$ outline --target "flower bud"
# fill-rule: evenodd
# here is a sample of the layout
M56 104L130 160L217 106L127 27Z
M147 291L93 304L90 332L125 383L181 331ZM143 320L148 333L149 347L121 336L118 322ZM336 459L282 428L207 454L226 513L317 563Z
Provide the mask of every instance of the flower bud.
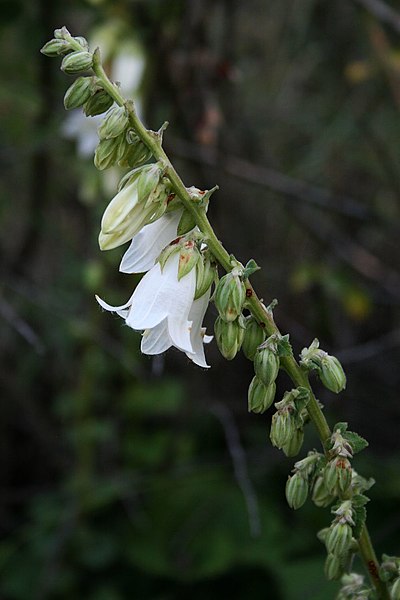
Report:
M86 116L95 116L101 114L105 112L111 107L114 102L113 98L104 90L99 90L88 99L84 106L84 111Z
M220 316L224 321L229 322L234 321L241 313L246 296L246 289L240 277L239 270L236 268L221 278L217 284L214 296L214 301Z
M122 134L126 128L128 124L128 117L126 113L125 107L121 106L115 106L110 108L106 114L104 119L98 129L99 139L106 139L115 138Z
M335 497L329 493L324 482L323 476L319 475L315 481L312 494L312 499L314 503L317 507L326 507L330 505L333 501Z
M272 404L275 396L276 386L274 382L268 387L256 376L254 376L250 384L248 392L248 408L249 412L262 413L266 411Z
M43 46L40 51L43 54L49 57L53 57L57 56L64 55L72 51L72 49L69 42L65 40L61 39L52 39Z
M328 553L333 554L340 558L342 558L346 556L352 543L352 527L347 523L343 523L339 521L334 523L329 529L326 536L325 542Z
M304 438L304 430L301 428L295 428L293 435L289 439L287 443L282 446L282 450L287 457L291 457L296 456L299 452L302 446ZM275 385L274 383L270 385Z
M226 322L221 317L217 317L214 327L216 341L222 355L228 360L232 360L240 349L243 339L244 329L242 320L239 318L234 321Z
M271 441L274 446L281 449L285 445L287 444L294 433L296 428L294 423L291 408L287 406L277 411L272 417L270 436Z
M127 132L123 143L120 147L120 151L118 159L118 164L123 167L137 167L146 162L151 158L152 154L151 150L142 142L136 134L132 130Z
M209 289L213 282L216 276L216 267L215 263L211 261L207 255L202 254L200 259L196 265L196 283L195 300L203 296L205 292Z
M343 494L348 490L351 484L352 476L352 470L350 462L347 458L340 457L336 457L330 461L329 461L324 470L323 476L324 478L324 483L329 493L335 495L338 493Z
M68 74L74 74L91 69L93 62L93 57L91 53L86 51L81 51L77 52L73 52L65 56L61 64L61 70Z
M278 355L269 347L265 347L257 350L254 360L254 369L256 374L267 386L274 382L279 372L280 362Z
M82 36L78 36L74 37L74 40L80 44L83 50L87 51L89 49L89 45L86 39Z
M307 498L308 494L308 489L309 487L307 478L300 472L296 472L293 476L289 476L287 481L285 490L286 496L287 501L290 507L296 510L302 506L305 502Z
M319 375L321 381L326 388L335 393L338 393L346 388L346 377L343 369L339 361L335 356L328 355L322 359Z
M83 105L90 97L94 91L95 81L95 77L78 77L74 82L68 89L65 94L64 99L64 106L66 110L71 110L79 107Z
M259 345L263 343L266 337L264 329L260 326L256 319L250 314L246 319L246 328L242 348L244 354L249 360L253 361Z
M159 163L148 165L140 168L140 175L137 181L138 202L148 205L157 199L162 189L165 193L165 186L163 182L161 185L162 170Z
M343 568L339 557L333 554L328 554L325 562L324 571L326 576L328 580L336 580L340 578L343 573Z
M383 554L381 564L379 570L379 576L381 580L387 582L391 581L399 575L400 560L398 557L390 556Z
M104 170L116 164L118 157L119 146L121 140L118 138L113 138L109 139L100 140L100 141L95 150L94 163L97 169Z

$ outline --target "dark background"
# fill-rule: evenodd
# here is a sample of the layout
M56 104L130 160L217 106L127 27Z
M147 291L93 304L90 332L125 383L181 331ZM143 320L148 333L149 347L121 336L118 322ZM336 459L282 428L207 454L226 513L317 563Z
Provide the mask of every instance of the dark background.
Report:
M102 254L97 245L99 219L116 186L117 176L96 172L91 159L78 154L76 142L63 136L63 94L72 80L59 72L59 62L38 53L55 28L65 24L74 35L97 36L100 30L111 46L105 59L110 69L123 43L131 39L142 48L146 68L139 93L145 122L156 130L168 118L165 147L186 184L206 188L220 184L208 212L218 235L242 263L254 257L262 268L252 279L266 303L280 299L274 315L283 333L289 332L296 355L317 336L323 348L340 357L348 376L347 391L336 397L314 382L331 424L344 419L371 444L355 461L357 471L378 481L370 493L369 523L378 552L399 553L399 342L400 263L399 258L400 16L378 1L259 0L35 1L1 1L0 63L3 75L0 97L1 236L0 343L1 428L0 433L0 597L5 599L174 600L209 598L296 600L333 598L338 585L323 580L324 547L316 540L316 531L330 522L329 509L317 509L309 502L296 514L285 505L284 485L294 461L271 447L268 436L270 415L248 415L247 390L253 366L241 354L231 363L224 362L213 343L206 350L212 368L204 373L176 350L154 359L139 355L140 336L97 307L94 292L119 305L129 297L137 279L117 272L122 249ZM310 427L301 455L319 443ZM217 310L211 305L206 319L211 330ZM279 386L280 396L290 384L282 374Z

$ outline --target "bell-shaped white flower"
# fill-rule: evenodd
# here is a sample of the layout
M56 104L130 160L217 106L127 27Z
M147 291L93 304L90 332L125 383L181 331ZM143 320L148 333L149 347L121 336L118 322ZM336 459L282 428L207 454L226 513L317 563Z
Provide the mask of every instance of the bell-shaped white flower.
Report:
M147 272L138 285L128 302L122 306L116 307L109 305L96 296L99 303L104 309L115 312L125 319L127 325L136 330L154 329L166 319L166 330L173 345L185 352L194 353L190 335L191 325L189 318L189 313L192 307L196 284L196 269L192 270L178 281L179 253L173 253L167 260L162 271L159 263L155 264L151 270Z
M161 252L169 243L177 237L177 228L182 215L183 210L177 210L166 213L153 223L146 225L138 234L133 237L131 244L123 257L119 268L120 272L127 273L138 273L145 272L152 268Z
M190 338L193 349L192 353L186 351L186 355L196 364L205 368L210 368L205 359L203 343L208 343L212 340L212 336L205 335L205 330L202 326L203 319L209 302L211 287L202 297L193 302L192 306L189 313L190 327ZM171 346L175 345L168 332L167 320L163 320L156 328L144 330L141 346L141 351L145 354L152 355L161 353L167 350Z

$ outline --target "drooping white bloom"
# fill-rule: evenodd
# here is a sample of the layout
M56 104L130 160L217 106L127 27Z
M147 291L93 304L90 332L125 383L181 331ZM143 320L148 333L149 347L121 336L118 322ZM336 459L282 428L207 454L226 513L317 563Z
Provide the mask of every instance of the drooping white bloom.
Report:
M177 237L177 229L183 210L176 210L169 213L166 213L153 223L144 226L140 232L133 237L131 244L122 259L119 270L124 273L138 273L145 272L152 268L161 252L169 243Z
M189 315L190 325L190 337L193 349L192 353L186 351L186 355L196 364L205 368L209 368L205 358L203 343L208 343L212 340L212 336L205 335L205 329L202 325L204 315L208 306L210 295L210 288L204 295L193 302ZM141 346L141 351L145 354L152 355L162 353L175 344L173 342L168 333L167 321L165 320L156 327L152 329L145 330L143 336Z
M115 312L125 319L127 325L136 330L153 329L166 319L166 329L173 345L185 352L193 353L193 348L190 337L191 324L189 320L189 313L193 304L196 282L196 272L194 268L186 275L178 280L179 253L174 253L168 258L162 271L159 263L155 264L153 268L147 272L126 304L118 307L109 305L96 296L98 302L104 309Z

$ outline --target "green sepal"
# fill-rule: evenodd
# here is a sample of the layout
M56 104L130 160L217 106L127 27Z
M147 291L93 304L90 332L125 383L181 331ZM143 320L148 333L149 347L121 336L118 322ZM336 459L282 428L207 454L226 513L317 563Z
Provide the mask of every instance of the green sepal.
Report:
M61 70L68 74L74 74L91 69L93 64L93 56L90 52L84 51L79 51L67 54L63 59L61 66Z
M334 426L333 431L339 430L343 437L348 441L352 448L353 454L355 454L361 451L366 448L369 444L365 439L358 434L347 430L348 423L344 422L339 422Z
M178 269L178 282L193 269L196 265L200 258L200 254L198 250L197 246L193 240L189 240L181 246L180 251Z
M119 138L112 138L108 139L100 140L100 141L95 150L94 163L98 170L104 170L116 164L118 155L118 150L121 139Z
M84 105L84 111L86 116L95 116L101 114L105 112L113 105L114 101L112 97L104 90L100 89L88 99L88 100Z
M61 39L52 39L43 46L40 51L43 54L49 57L54 57L66 54L73 51L68 41Z
M352 505L353 511L352 515L354 521L353 534L356 539L358 539L361 533L362 529L365 524L367 516L367 511L364 505L370 500L364 496L359 496L355 496L352 500ZM357 498L362 498L366 501L361 500L357 502Z
M78 77L74 82L67 90L64 97L64 106L66 110L71 110L79 107L83 105L91 96L94 93L96 84L96 77Z
M126 113L125 107L121 106L114 106L109 109L105 117L98 129L99 139L106 139L115 138L124 132L128 124L128 117Z
M254 259L250 259L247 263L244 269L243 276L246 279L250 277L253 273L261 269L257 264Z
M177 228L177 232L178 236L184 235L193 229L196 225L196 223L194 217L185 209L184 209L180 220Z
M287 457L293 457L297 455L300 451L302 447L304 439L304 431L302 427L296 428L287 443L282 446L282 450Z
M276 344L277 352L279 357L289 357L293 355L293 352L292 347L289 341L289 334L285 334L287 335L282 336L277 339Z

